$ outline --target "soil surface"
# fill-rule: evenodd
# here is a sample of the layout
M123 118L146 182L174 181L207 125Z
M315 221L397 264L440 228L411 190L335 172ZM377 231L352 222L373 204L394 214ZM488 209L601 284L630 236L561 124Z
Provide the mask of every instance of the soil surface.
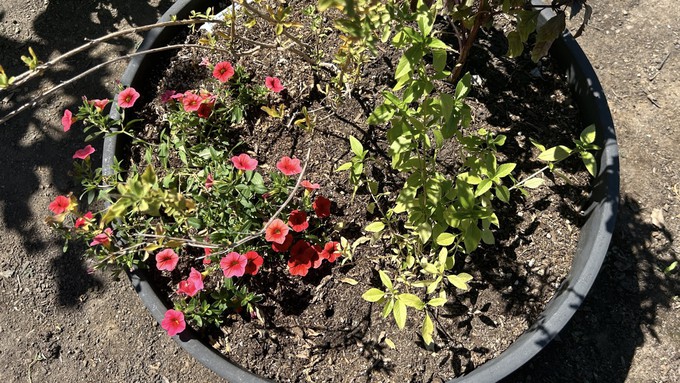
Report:
M680 105L680 45L675 20L680 13L671 0L649 1L593 1L595 10L590 27L580 41L597 70L612 108L621 150L622 205L608 260L591 293L567 328L540 355L507 381L671 382L680 380L678 369L680 354L678 271L665 275L662 270L678 257L680 248L673 238L680 233L680 182L677 167L679 133L674 113ZM114 281L105 273L92 273L76 249L64 254L59 241L42 221L51 199L74 188L66 174L71 167L71 154L82 146L82 137L62 133L59 121L62 109L78 105L81 94L111 96L124 64L108 68L0 127L0 136L8 143L0 148L2 182L0 186L0 289L0 305L6 308L0 312L0 376L10 381L214 381L219 379L180 350L148 314L126 280ZM24 70L19 57L31 45L41 58L52 57L78 45L85 39L130 26L151 23L172 4L167 1L153 1L149 4L114 1L86 4L7 0L0 9L0 63L10 74ZM78 69L99 63L133 48L140 35L95 49L86 59L73 60L32 84L32 89L59 82ZM0 111L21 101L24 92L0 97Z

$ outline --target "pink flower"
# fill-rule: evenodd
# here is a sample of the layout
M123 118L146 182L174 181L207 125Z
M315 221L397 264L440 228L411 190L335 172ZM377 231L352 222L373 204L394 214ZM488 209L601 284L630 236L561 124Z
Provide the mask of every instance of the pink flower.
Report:
M230 278L235 276L240 277L244 275L246 266L248 262L246 257L236 252L231 252L226 256L222 258L220 262L220 266L223 272L225 277Z
M250 251L245 254L247 260L247 264L245 268L245 274L254 275L258 273L259 269L263 263L263 259L256 251Z
M210 64L208 57L203 57L200 63L199 62L199 66L209 66Z
M267 88L273 92L277 93L281 92L284 88L281 83L279 79L275 77L266 77L265 81L265 85Z
M141 95L132 87L128 87L119 94L117 99L118 105L122 108L129 108L133 106L135 102Z
M111 228L106 228L103 232L95 236L92 241L89 245L91 247L98 245L103 245L101 246L108 247L110 244L110 240L113 235L113 232Z
M204 256L202 263L205 265L211 264L212 262L211 258L210 257L212 253L212 249L210 248L204 248Z
M221 82L223 83L228 81L235 73L231 63L227 62L221 62L215 65L213 72L213 76Z
M312 192L312 191L320 188L320 185L317 183L312 184L311 182L307 180L303 180L301 183L301 187L302 185L308 192Z
M297 210L293 210L289 216L288 224L292 229L293 231L297 232L301 232L305 230L309 227L309 223L307 220L307 214L303 211Z
M163 270L170 271L174 270L178 263L179 259L178 255L171 249L168 248L156 254L155 258L156 260L156 266L158 270Z
M313 208L316 214L320 218L322 218L330 216L331 201L326 198L322 196L318 196L313 203Z
M89 211L86 213L81 217L77 218L74 224L75 229L76 228L87 227L92 219L93 219L93 212Z
M214 180L212 174L208 174L207 179L206 177L205 185L206 189L210 190L213 186L214 184Z
M60 214L65 212L70 209L70 205L71 203L70 199L66 196L58 196L49 204L48 208L55 214Z
M72 112L70 110L66 109L61 120L61 123L63 127L64 132L65 132L69 131L72 124L77 121L77 118L73 116Z
M243 153L238 156L231 157L231 160L235 168L241 170L253 170L258 166L258 161L250 157L248 154Z
M191 112L198 111L200 107L202 100L200 96L193 93L187 90L184 94L182 101L185 112Z
M86 160L91 154L95 152L95 150L91 145L87 145L85 148L77 150L73 156L71 157L74 159L79 159Z
M186 326L184 315L181 311L178 311L173 309L169 309L165 314L164 318L161 323L161 327L166 330L169 336L174 336L180 333L185 330Z
M276 165L277 169L281 171L285 175L289 176L297 174L302 171L300 164L300 159L291 159L290 157L284 156L278 161Z
M330 262L333 263L337 258L341 256L341 252L338 249L339 242L328 242L324 247L324 248L319 254L320 257L326 259Z
M187 295L187 296L191 297L195 296L198 292L204 288L203 279L201 273L192 267L188 279L180 282L178 288L178 293Z
M174 100L173 96L175 96L176 92L175 90L166 90L161 96L161 102L164 103L171 102L169 101Z
M101 113L106 106L110 101L109 99L103 99L105 100L98 99L94 99L89 101L88 102L94 106L96 111Z
M274 219L267 227L265 233L265 239L269 242L274 242L279 244L283 244L289 231L289 227L280 219Z
M293 238L292 234L289 232L286 236L284 242L281 244L274 242L272 244L272 249L276 252L284 252L288 250L292 244Z

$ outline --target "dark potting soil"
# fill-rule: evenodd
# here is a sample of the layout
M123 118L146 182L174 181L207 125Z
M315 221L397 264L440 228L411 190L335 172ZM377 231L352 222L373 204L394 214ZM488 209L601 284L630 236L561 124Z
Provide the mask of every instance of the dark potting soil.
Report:
M559 174L544 173L546 185L525 195L514 192L510 204L494 203L502 226L495 231L496 245L482 245L472 254L457 260L455 271L473 274L470 291L446 290L450 301L435 314L435 347L426 347L419 336L423 315L410 308L406 329L398 330L391 316L383 320L378 306L364 301L360 296L371 287L380 287L376 270L386 267L382 261L389 239L359 246L352 259L343 264L325 265L302 278L290 275L284 262L264 262L257 284L265 300L259 305L264 321L248 320L227 312L227 326L203 331L210 343L231 361L259 375L279 381L350 382L440 382L467 372L500 353L535 321L568 272L582 221L580 210L586 200L589 178L578 159L568 159L559 166ZM266 76L278 76L287 89L272 98L272 104L286 104L288 115L280 120L254 109L243 123L233 127L230 137L254 152L260 164L274 165L282 155L304 159L307 149L311 149L306 179L321 183L321 193L332 201L333 223L343 226L339 233L351 241L361 236L361 229L376 218L365 210L371 198L361 188L354 199L347 175L333 170L350 158L348 135L356 136L377 160L366 172L379 181L381 190L396 197L404 179L390 170L384 128L368 127L365 122L372 109L381 102L381 92L393 86L393 72L400 54L385 46L367 64L346 98L332 92L324 94L332 74L322 69L316 71L289 50L261 50L239 58L204 50L185 49L166 61L168 67L157 67L151 87L141 92L156 98L146 106L145 116L155 122L146 126L147 139L154 140L165 125L160 95L168 89L182 91L199 88L210 79L210 71L200 64L204 57L213 63L226 60L245 67L256 83L263 83ZM501 31L488 29L474 49L467 70L472 73L475 84L468 100L473 109L473 131L482 128L509 137L501 150L501 162L517 162L514 178L522 179L543 167L529 137L547 146L567 144L583 129L562 77L548 58L537 65L525 57L513 61L503 56L507 47ZM320 28L301 39L323 52L323 61L330 61L339 41L330 21L324 18ZM313 111L318 121L311 134L290 123L303 106ZM237 31L256 41L271 41L272 29L260 21L252 28L237 27ZM440 154L441 165L455 170L460 164L460 148L453 143ZM151 277L170 297L179 280L152 273ZM313 2L292 0L288 5L300 11ZM247 52L255 46L240 40L233 49ZM188 266L197 264L183 259L178 275L188 275ZM294 29L294 33L303 33L311 28ZM132 162L141 158L133 149ZM359 282L355 285L344 282L349 279Z

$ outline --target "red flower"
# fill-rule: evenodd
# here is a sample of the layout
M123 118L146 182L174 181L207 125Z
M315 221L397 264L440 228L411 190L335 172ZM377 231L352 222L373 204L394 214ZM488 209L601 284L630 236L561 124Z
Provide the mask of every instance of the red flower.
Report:
M228 81L235 73L231 63L227 62L221 62L216 64L213 72L213 76L221 82L223 83Z
M63 213L68 210L70 210L71 200L66 196L57 196L54 201L51 202L48 207L54 214L59 214Z
M335 262L336 259L342 255L338 248L339 243L331 241L327 243L324 248L319 254L320 257L326 259L331 263Z
M201 273L196 270L192 267L188 279L180 282L178 288L178 293L188 295L186 296L192 297L204 288L203 279Z
M95 99L93 100L87 101L94 106L96 111L101 113L106 106L110 101L109 99L99 100L101 99Z
M235 168L241 170L254 170L257 166L259 162L255 159L251 158L248 154L243 153L238 156L231 157L231 160Z
M209 118L212 112L214 105L214 101L203 101L199 106L197 113L198 117L205 118Z
M170 101L174 99L173 97L176 93L176 91L174 90L166 90L161 96L161 102L164 103L170 102Z
M277 252L284 252L288 250L292 244L293 238L292 234L290 232L286 235L284 243L280 244L276 243L272 243L272 249Z
M303 211L298 210L294 210L290 213L288 223L294 232L301 232L305 230L309 227L309 223L307 220L307 214Z
M84 160L88 159L91 154L95 152L95 150L91 145L87 145L85 148L77 150L72 157L74 159L80 159Z
M313 208L316 214L320 218L322 218L330 216L330 212L331 202L326 198L322 196L318 196L313 203Z
M247 258L244 256L236 252L231 252L226 256L222 258L220 262L220 266L223 272L225 277L230 278L234 276L239 277L244 275L247 262Z
M245 254L247 260L247 264L245 268L245 274L255 275L258 273L259 269L263 263L263 259L256 251L250 251Z
M300 159L292 159L289 157L285 156L278 161L276 165L277 169L281 171L284 175L289 176L297 174L302 171L300 164Z
M182 332L186 327L183 312L172 309L169 309L165 314L164 318L161 323L161 327L166 330L169 336L174 336Z
M273 92L277 93L281 92L284 88L281 83L281 82L278 78L274 77L266 77L265 82L265 86L270 90Z
M141 96L133 87L128 87L119 94L117 100L118 106L124 109L132 107L137 99Z
M308 256L309 256L312 263L312 267L316 269L320 267L322 263L324 258L322 258L320 254L322 250L320 246L316 245L312 246L305 251L309 253Z
M317 183L312 184L311 182L307 180L303 180L301 183L301 187L302 185L308 192L312 192L312 191L320 188L320 185Z
M158 270L163 270L170 271L174 270L178 262L179 258L177 254L171 249L165 249L157 254L155 258L156 260L156 266Z
M69 131L72 124L77 121L77 118L73 116L72 112L70 110L66 109L61 120L61 123L63 127L64 132L65 132Z
M288 265L290 274L293 275L306 276L308 272L312 265L311 254L314 251L311 247L306 250L311 250L311 252L307 251L301 253L293 254L291 251L291 256L286 264Z
M110 240L113 235L113 232L111 228L106 228L103 232L95 236L92 241L89 245L90 247L98 245L101 245L108 248L110 244Z
M88 212L83 215L83 216L76 219L74 226L76 228L87 227L87 226L93 218L93 213L89 211Z
M289 227L280 219L275 219L268 225L265 231L265 239L269 242L274 242L279 244L283 244L289 231Z
M214 184L214 180L212 174L208 174L207 179L206 177L205 185L206 189L210 190L213 186Z
M298 240L292 247L290 250L291 255L295 256L297 255L301 255L309 248L311 248L311 245L307 242L303 240Z
M211 264L212 261L211 261L210 257L212 253L212 249L210 248L204 248L204 257L202 262L204 265Z
M191 112L198 111L200 107L202 100L200 96L193 93L189 91L186 91L182 100L184 110L187 112Z

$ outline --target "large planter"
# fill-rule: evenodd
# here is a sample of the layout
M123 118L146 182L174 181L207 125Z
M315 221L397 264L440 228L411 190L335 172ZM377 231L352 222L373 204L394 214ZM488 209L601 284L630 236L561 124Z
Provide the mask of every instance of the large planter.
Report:
M519 368L533 357L559 333L582 303L595 280L605 258L614 227L619 197L619 173L618 150L612 118L603 91L594 71L580 47L569 33L565 32L560 40L555 42L551 50L551 55L564 66L574 99L578 105L584 126L595 124L597 128L598 145L602 148L599 158L599 175L593 180L590 204L586 211L587 220L582 228L571 270L556 294L547 305L537 321L505 351L501 355L477 368L467 375L454 379L449 382L494 382L500 380ZM174 337L181 347L215 373L231 382L266 382L267 380L252 374L231 363L215 350L197 338L188 328L179 336ZM149 283L144 272L136 270L128 274L135 289L156 320L160 322L168 309ZM125 85L136 86L145 80L145 74L154 61L154 55L134 57L120 81ZM180 0L166 12L161 21L170 20L171 15L176 15L179 19L187 17L191 9L203 10L217 2L209 0ZM179 27L169 27L151 30L138 50L141 51L164 45L177 33ZM119 145L117 136L107 137L104 143L103 168L105 172L110 172L112 162ZM544 21L551 16L545 12L540 17Z

